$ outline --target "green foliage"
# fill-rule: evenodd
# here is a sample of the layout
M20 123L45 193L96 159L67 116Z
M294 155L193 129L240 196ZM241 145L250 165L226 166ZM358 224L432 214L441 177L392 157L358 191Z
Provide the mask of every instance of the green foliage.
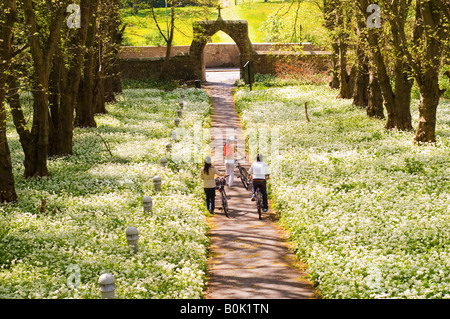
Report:
M293 21L292 12L281 18L275 18L275 13L281 9L285 10L290 4L281 2L261 2L257 1L240 3L236 6L232 0L229 6L221 10L222 19L237 20L247 20L249 27L249 36L252 43L271 42L284 41L289 38ZM158 31L147 9L140 10L137 16L130 8L122 9L122 15L124 22L128 24L125 34L125 44L133 46L152 45L162 45L157 35ZM218 13L215 7L194 6L177 8L177 18L176 23L177 29L175 33L174 45L190 45L193 37L192 28L192 22L198 20L216 20ZM320 45L324 43L323 35L325 35L320 10L315 4L307 2L301 4L301 8L298 25L302 24L302 37L297 39ZM232 39L223 32L219 32L210 39L214 43L233 43ZM155 8L157 19L165 31L166 12L164 8ZM276 20L277 27L276 37L268 31Z
M286 40L285 27L284 19L275 14L270 14L267 19L267 20L263 22L260 28L261 33L265 35L263 39L265 42L274 43L279 42L283 42Z
M247 131L270 132L275 128L279 129L279 154L273 153L266 157L272 172L270 181L273 201L283 225L288 228L298 257L308 265L308 272L321 294L325 298L450 298L449 264L445 261L450 252L450 237L448 227L450 180L448 165L450 150L449 110L450 102L442 100L437 113L437 145L419 146L413 143L413 132L384 131L384 121L368 118L364 111L351 105L351 100L336 99L336 91L325 86L297 85L293 86L273 87L251 91L243 87L236 90L235 101ZM417 125L417 103L412 103L413 125ZM307 101L311 123L306 121L303 106Z
M98 277L105 272L112 272L116 279L116 297L125 299L156 298L201 298L204 291L208 240L202 181L198 178L199 165L191 161L178 161L175 169L172 165L164 168L159 165L160 157L167 157L165 145L170 141L174 144L172 155L187 147L181 142L176 144L168 137L174 128L173 119L179 106L181 92L185 92L185 103L182 126L189 131L195 123L209 125L210 104L208 95L202 90L173 88L169 91L153 88L151 82L125 84L123 94L117 96L117 103L108 105L108 113L96 117L98 129L76 129L74 133L74 155L48 160L51 178L23 179L23 154L10 117L8 121L8 133L19 201L14 204L0 206L0 299L15 298L37 299L48 298L99 298ZM125 230L129 225L139 229L139 252L133 255L126 245ZM153 200L153 211L145 214L142 207L142 197L149 194ZM74 287L70 277L74 265L80 268L80 285ZM162 176L162 188L160 192L155 191L152 178L156 175ZM113 156L108 153L105 140ZM146 88L129 88L134 86ZM45 202L41 210L43 198Z
M450 80L448 76L443 74L446 72L450 72L450 65L446 65L442 68L441 72L440 81L439 81L441 89L445 89L446 90L443 95L444 98L450 99Z
M323 25L323 16L319 8L316 4L306 1L299 1L301 3L291 6L291 2L274 5L272 4L271 10L267 12L266 18L262 19L259 28L263 42L280 42L289 43L308 42L320 46L326 45L327 37L327 32ZM250 6L249 4L249 10L252 10ZM294 26L296 30L294 35Z
M169 90L173 90L177 88L178 86L175 80L161 80L154 78L149 78L147 79L141 79L137 80L133 79L123 79L122 81L122 85L123 89L150 89Z
M4 237L6 237L9 232L10 232L9 221L6 217L0 216L0 243Z

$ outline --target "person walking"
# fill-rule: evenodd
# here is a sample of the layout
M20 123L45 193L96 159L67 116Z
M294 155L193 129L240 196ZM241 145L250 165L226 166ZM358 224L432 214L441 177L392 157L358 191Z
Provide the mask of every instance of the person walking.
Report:
M221 174L219 170L213 166L212 166L210 157L205 157L204 161L204 165L201 169L200 175L203 182L205 197L206 204L208 211L212 214L214 213L215 205L215 194L216 186L215 177L216 175L220 176L224 176L224 174Z
M255 195L256 188L260 188L261 192L263 196L263 207L264 213L268 211L267 183L267 181L270 177L270 170L268 165L263 162L263 156L259 153L256 158L256 162L252 163L252 164L248 172L249 178L253 180L252 201L256 200Z
M234 180L234 175L235 163L236 155L240 152L238 152L236 144L238 140L235 136L234 137L228 138L224 146L224 154L225 160L226 174L228 175L227 180L227 186L232 187Z

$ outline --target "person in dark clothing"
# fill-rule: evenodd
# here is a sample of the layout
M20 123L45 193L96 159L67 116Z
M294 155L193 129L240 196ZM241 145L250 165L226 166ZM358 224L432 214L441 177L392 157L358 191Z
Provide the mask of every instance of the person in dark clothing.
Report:
M255 200L255 190L259 187L263 196L263 206L264 212L268 211L267 181L266 180L270 178L270 170L267 164L263 162L263 158L261 154L258 154L256 162L253 163L248 171L249 177L253 179L253 188L252 201Z

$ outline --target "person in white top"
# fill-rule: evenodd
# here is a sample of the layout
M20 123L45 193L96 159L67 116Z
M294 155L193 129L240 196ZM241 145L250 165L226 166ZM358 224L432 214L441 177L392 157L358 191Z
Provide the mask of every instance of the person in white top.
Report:
M238 141L236 137L230 137L232 138L228 138L224 146L225 168L226 166L226 175L228 175L227 180L227 186L232 187L234 179L235 159L236 155L238 154L236 142Z
M263 205L264 213L268 211L267 185L267 181L270 177L270 170L267 164L263 162L263 156L259 153L256 158L256 162L252 163L252 164L248 172L249 178L253 178L253 186L252 201L256 200L255 199L255 190L259 187L263 196Z

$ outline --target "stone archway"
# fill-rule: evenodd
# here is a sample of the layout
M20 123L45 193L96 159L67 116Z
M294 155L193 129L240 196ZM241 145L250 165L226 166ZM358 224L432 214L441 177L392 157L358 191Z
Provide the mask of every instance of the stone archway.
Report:
M216 32L222 31L227 34L233 39L240 51L240 60L241 78L243 74L243 67L247 61L252 60L253 55L255 54L252 44L248 35L248 23L244 20L223 20L220 16L218 20L212 21L198 21L193 24L193 28L194 38L190 47L190 58L191 64L195 77L204 81L206 80L205 64L203 57L203 52L209 38L213 36Z

